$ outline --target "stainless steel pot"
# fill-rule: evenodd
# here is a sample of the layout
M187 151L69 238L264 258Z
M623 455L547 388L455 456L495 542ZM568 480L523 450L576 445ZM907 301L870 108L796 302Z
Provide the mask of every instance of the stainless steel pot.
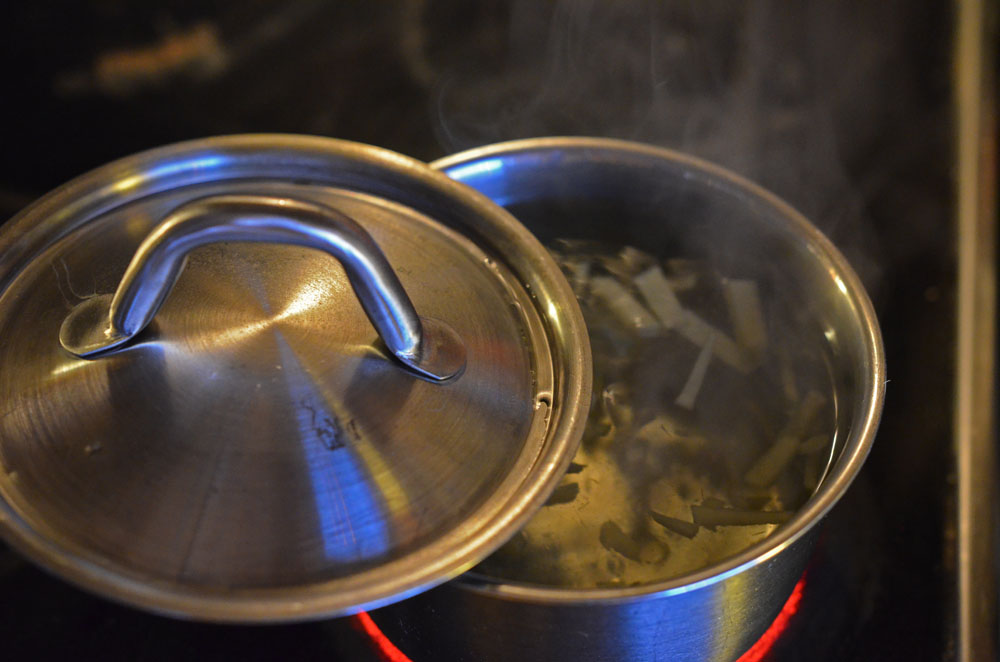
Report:
M640 247L663 257L695 257L732 271L778 278L781 292L808 307L824 331L832 354L838 429L834 460L822 484L792 519L769 537L719 564L657 584L625 588L566 589L492 580L471 573L427 593L372 614L384 631L414 660L499 661L731 661L743 653L772 622L804 570L821 521L858 474L875 434L883 401L885 368L880 334L872 306L857 276L833 245L801 215L771 194L723 169L676 152L620 141L580 138L545 138L488 146L443 159L433 165L506 207L544 242L559 237L606 240Z

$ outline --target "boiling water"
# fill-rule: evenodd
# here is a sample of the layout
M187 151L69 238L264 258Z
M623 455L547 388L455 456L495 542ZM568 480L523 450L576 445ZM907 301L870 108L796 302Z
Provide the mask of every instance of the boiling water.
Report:
M578 295L591 338L594 362L594 394L586 432L569 471L545 507L510 542L476 568L478 573L495 579L576 588L634 586L666 580L710 566L766 538L791 517L821 483L835 449L836 400L831 378L828 344L804 301L791 301L768 279L732 278L694 260L658 260L634 248L597 245L589 242L561 241L552 250Z

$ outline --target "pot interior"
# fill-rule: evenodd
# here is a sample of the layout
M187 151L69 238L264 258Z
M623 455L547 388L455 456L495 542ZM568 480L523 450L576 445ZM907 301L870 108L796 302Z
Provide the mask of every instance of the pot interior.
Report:
M847 263L821 233L779 199L719 168L669 152L607 140L549 139L496 146L447 159L437 166L503 205L553 251L575 289L588 324L594 356L594 393L589 424L575 462L552 499L512 541L474 570L473 578L542 588L640 591L686 584L763 557L813 526L846 488L868 451L881 402L881 352L877 327L865 293ZM682 306L678 317L663 309L664 294ZM757 334L745 330L747 311L757 319Z

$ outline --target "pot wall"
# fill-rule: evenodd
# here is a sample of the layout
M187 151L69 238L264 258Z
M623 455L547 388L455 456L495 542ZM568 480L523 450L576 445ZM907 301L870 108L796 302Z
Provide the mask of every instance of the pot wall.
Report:
M371 614L386 635L415 662L450 660L458 662L554 662L568 659L577 662L732 662L748 649L772 623L804 571L819 527L813 527L807 534L769 560L692 591L661 596L652 595L624 604L545 604L504 596L499 588L476 586L464 578Z

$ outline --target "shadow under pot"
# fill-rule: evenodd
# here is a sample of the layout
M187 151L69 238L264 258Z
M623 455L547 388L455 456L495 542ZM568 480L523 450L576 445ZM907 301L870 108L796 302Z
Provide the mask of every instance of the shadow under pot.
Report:
M848 488L870 449L882 408L885 368L880 334L872 306L857 276L834 246L801 215L766 191L714 165L664 149L605 139L545 138L494 145L451 156L432 165L505 207L538 237L559 263L580 301L593 349L594 387L586 430L572 465L547 503L507 545L457 580L371 615L384 632L417 662L444 659L462 661L732 661L746 651L771 624L802 575L822 519Z

